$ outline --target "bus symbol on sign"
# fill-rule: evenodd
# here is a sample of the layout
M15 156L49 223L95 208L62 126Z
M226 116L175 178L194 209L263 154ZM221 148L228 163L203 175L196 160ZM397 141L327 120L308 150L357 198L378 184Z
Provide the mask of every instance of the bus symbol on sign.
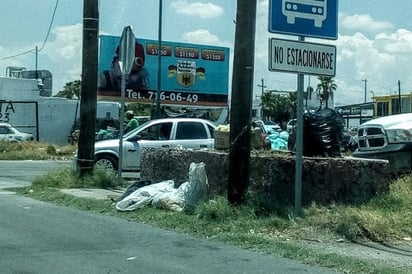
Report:
M287 18L287 24L295 24L295 18L309 19L314 20L315 27L322 27L322 23L327 17L327 0L282 0L282 12Z
M269 23L268 28L269 32L292 35L306 36L320 38L331 39L336 40L338 32L337 30L338 0L269 0Z

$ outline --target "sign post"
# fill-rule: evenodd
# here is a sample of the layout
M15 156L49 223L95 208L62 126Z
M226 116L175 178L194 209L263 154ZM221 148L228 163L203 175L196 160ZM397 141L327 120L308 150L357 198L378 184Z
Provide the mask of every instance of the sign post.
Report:
M309 74L331 76L335 76L336 56L336 47L304 42L305 36L336 40L337 38L337 26L338 0L270 0L269 5L269 32L299 36L298 42L278 39L271 39L269 42L269 70L273 71L292 72L297 73L297 120L296 152L295 177L295 201L294 216L300 216L302 209L302 181L303 135L303 99L304 73Z
M125 99L125 92L126 78L130 71L132 67L135 58L135 36L133 33L131 26L126 26L123 30L120 42L119 49L119 63L122 75L121 84L121 106L120 117L119 140L119 150L118 173L118 177L119 183L122 177L123 153L123 139L124 127L123 123L124 121Z

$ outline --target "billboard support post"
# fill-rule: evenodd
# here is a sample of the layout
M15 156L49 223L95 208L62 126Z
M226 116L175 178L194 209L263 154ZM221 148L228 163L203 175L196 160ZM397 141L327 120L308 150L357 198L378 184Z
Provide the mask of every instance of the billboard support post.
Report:
M158 56L157 77L157 83L156 102L156 118L161 118L160 107L160 102L161 82L161 69L162 41L162 0L159 0L159 11L158 32L158 47L157 45L158 53L157 51Z

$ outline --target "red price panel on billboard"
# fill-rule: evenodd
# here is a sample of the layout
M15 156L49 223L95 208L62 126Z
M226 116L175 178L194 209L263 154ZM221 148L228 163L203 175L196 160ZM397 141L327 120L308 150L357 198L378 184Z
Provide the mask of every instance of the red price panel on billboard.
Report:
M175 57L180 58L194 59L198 59L199 57L199 52L198 48L182 47L176 47L175 50Z
M157 44L149 43L146 46L146 53L149 55L158 55L158 46ZM161 48L162 49L161 54L163 56L171 56L171 46L166 45L162 45Z
M224 61L225 59L225 52L222 50L221 50L203 49L201 55L203 60L214 61Z

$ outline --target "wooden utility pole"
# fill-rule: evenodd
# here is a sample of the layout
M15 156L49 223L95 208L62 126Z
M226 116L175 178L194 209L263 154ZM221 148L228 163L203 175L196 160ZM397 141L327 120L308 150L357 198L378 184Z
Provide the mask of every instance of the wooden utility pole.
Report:
M83 21L83 43L82 66L82 75L80 105L80 131L78 147L78 154L77 165L80 173L80 177L92 173L94 165L95 123L96 125L97 93L97 77L98 71L97 67L98 63L98 29L99 23L98 4L98 0L84 0Z
M234 54L230 119L230 143L229 158L230 162L228 188L228 201L233 204L242 204L245 200L246 195L249 185L251 140L250 136L251 118L251 109L253 93L254 58L255 40L256 10L257 0L238 0L237 5L236 28Z

